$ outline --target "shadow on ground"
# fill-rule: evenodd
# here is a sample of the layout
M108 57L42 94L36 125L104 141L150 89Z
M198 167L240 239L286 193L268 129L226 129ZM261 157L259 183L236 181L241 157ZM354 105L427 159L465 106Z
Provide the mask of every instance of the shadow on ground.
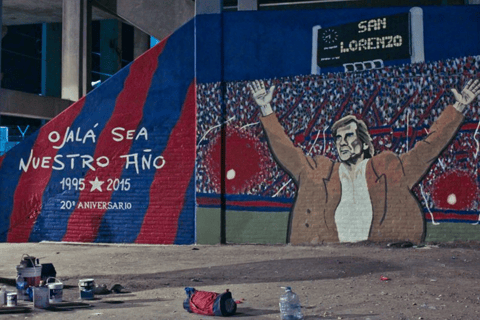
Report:
M5 278L0 277L0 284L11 286L16 286L16 281L15 279L11 279Z
M304 320L318 320L319 318L324 319L374 319L372 318L378 319L378 316L374 314L337 314L339 315L335 315L317 316L308 316L304 317Z
M177 287L234 284L244 284L264 282L278 282L282 283L300 281L332 279L355 277L367 274L401 270L401 267L380 261L361 257L343 256L339 257L328 257L272 260L223 266L216 266L158 273L111 275L85 275L95 279L97 283L119 283L131 292L154 289L161 287ZM75 279L69 279L63 282L69 285L69 281L79 281Z
M245 317L258 316L270 314L279 314L278 310L259 309L247 308L243 308L239 306L238 305L236 314L231 317Z

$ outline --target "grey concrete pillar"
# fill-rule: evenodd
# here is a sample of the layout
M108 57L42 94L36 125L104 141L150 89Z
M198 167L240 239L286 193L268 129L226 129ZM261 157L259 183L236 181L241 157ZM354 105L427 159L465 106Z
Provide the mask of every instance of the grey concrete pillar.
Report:
M134 59L135 59L141 55L150 48L150 36L139 29L134 27Z
M41 82L41 92L43 96L61 97L61 76L62 70L60 62L62 58L62 27L60 23L43 23L42 28L42 49Z
M100 78L102 82L105 81L121 69L122 63L122 23L118 20L113 19L109 20L104 20L100 21L100 71L101 73Z
M75 101L87 94L91 87L91 12L92 14L91 0L63 0L62 31L62 87L61 94L63 99Z
M473 5L477 5L480 4L480 0L467 0L467 4Z
M238 11L254 11L258 10L258 0L238 0Z
M196 0L195 3L195 13L196 15L203 14L217 14L222 12L223 4L223 0Z
M414 7L410 9L410 30L412 30L411 49L411 63L417 63L425 61L424 38L424 30L423 13L423 9L419 7Z
M220 191L220 201L219 220L214 219L219 222L218 228L214 225L212 226L213 230L220 230L218 242L224 245L227 241L226 222L227 218L226 211L226 169L225 165L226 151L226 106L225 102L226 92L226 87L224 79L224 49L223 16L222 11L223 5L223 1L219 0L195 0L196 7L195 28L195 61L195 69L196 75L203 77L207 75L215 80L220 79L221 113L219 121L221 124L221 148L219 157L217 159L220 164L220 178L221 182ZM202 82L203 79L199 81L197 76L197 81ZM210 238L214 241L216 239Z

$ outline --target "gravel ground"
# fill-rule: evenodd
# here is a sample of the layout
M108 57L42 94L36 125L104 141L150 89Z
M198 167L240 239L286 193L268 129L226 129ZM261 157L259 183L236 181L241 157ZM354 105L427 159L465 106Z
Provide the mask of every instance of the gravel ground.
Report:
M222 292L228 288L236 300L244 300L238 307L234 318L251 319L280 319L278 300L283 291L280 287L288 285L299 295L305 319L480 319L480 281L477 273L480 269L480 244L466 243L428 244L422 247L394 248L382 244L326 245L311 247L250 245L196 246L163 246L50 243L0 244L0 282L6 285L8 290L14 290L16 268L24 253L40 258L40 263L52 263L56 269L57 277L64 285L63 302L50 310L34 309L33 303L20 301L17 308L0 308L0 319L136 319L212 319L212 317L190 314L183 310L182 302L185 298L184 287L192 286L199 290ZM79 300L78 280L93 278L98 285L104 284L108 289L117 283L125 287L121 292L96 295L94 300Z

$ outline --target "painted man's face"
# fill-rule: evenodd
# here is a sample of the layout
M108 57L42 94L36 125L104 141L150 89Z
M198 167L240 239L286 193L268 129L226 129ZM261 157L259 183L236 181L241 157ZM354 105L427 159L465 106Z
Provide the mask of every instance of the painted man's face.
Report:
M335 140L336 147L341 161L344 162L354 162L363 155L364 150L366 146L361 141L357 135L357 125L354 121L346 125L339 128L336 133Z

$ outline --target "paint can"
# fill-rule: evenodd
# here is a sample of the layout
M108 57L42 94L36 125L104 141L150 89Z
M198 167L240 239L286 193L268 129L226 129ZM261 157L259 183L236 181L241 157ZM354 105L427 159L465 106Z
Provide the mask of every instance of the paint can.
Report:
M16 267L17 271L17 277L25 278L24 279L24 281L27 282L27 285L32 287L39 286L41 278L42 265L35 265L31 267L26 267L23 265L19 265Z
M12 307L17 306L17 293L13 292L9 292L8 294L7 292L7 307Z
M5 286L2 286L1 290L0 291L0 306L8 304L7 303L7 292Z
M48 278L46 282L49 290L49 303L60 303L62 302L63 294L63 283L62 283L58 280L56 278ZM49 283L49 279L53 279L56 281L52 283Z
M44 286L45 287L33 287L33 303L35 308L37 308L44 309L49 307L49 288Z
M94 293L95 283L94 279L81 279L83 280L79 280L79 284L78 284L80 292L80 299L89 300L95 299L94 298Z
M32 267L39 264L39 259L35 258L37 257L30 256L27 254L23 254L20 263L21 266L26 267Z

